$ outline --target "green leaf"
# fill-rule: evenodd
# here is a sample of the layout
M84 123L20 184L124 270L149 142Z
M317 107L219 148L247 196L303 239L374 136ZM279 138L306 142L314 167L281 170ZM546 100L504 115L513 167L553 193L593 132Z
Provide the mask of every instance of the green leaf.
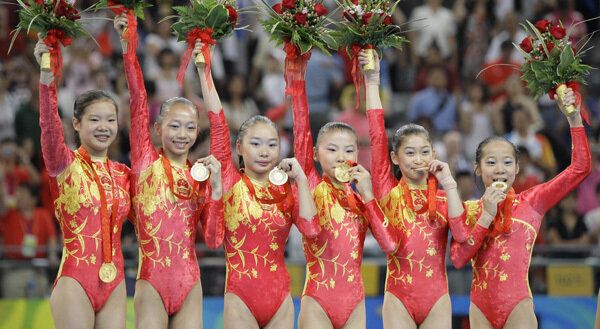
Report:
M206 22L208 26L215 28L227 23L228 19L228 13L227 9L223 6L218 5L212 8L208 14L206 18Z

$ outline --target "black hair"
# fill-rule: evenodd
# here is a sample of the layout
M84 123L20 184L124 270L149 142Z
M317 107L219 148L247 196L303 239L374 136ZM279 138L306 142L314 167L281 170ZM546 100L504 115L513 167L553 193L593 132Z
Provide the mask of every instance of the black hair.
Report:
M512 146L513 152L513 154L518 165L519 159L519 157L520 153L518 148L506 138L499 136L490 136L482 141L478 146L476 152L475 161L476 165L480 165L481 159L482 161L483 150L486 146L492 142L500 141L501 142L505 142Z
M402 126L396 130L393 136L392 141L392 145L393 151L397 153L401 145L408 136L417 135L421 135L425 137L430 144L432 144L432 141L430 137L429 133L423 126L412 123L410 123Z
M164 117L166 113L173 105L180 104L188 106L198 114L198 112L194 104L189 100L185 98L181 97L174 97L169 99L162 103L157 117L156 120L157 123L161 124Z
M354 128L347 124L342 122L328 122L328 123L321 127L317 135L317 138L316 145L319 145L322 136L328 133L333 131L348 132L352 134L356 137L357 135L354 129Z
M100 90L90 90L79 95L76 99L74 105L73 115L75 119L81 122L82 118L86 111L87 107L97 102L106 101L110 103L114 106L116 113L118 113L118 106L115 100L107 92ZM79 133L75 130L75 135L77 144L80 145Z
M243 122L239 129L237 137L236 143L242 143L243 139L247 133L247 130L253 126L258 123L262 123L270 126L274 128L277 133L279 139L279 135L277 127L273 121L266 117L261 115L256 115ZM244 163L242 155L238 155L239 163L239 168L244 168Z

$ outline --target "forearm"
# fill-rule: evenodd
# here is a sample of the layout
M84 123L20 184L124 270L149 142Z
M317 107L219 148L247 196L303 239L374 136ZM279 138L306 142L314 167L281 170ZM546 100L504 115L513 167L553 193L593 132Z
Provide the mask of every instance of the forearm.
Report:
M208 110L215 113L219 113L222 109L222 105L217 91L214 85L212 74L207 75L204 68L198 68L197 70L200 80L201 87L205 105Z
M365 85L366 91L366 106L367 110L374 109L383 109L383 108L380 96L379 83L368 83Z
M315 203L311 193L308 181L306 177L303 178L296 181L298 193L299 213L300 217L309 220L313 218L316 215L317 211Z

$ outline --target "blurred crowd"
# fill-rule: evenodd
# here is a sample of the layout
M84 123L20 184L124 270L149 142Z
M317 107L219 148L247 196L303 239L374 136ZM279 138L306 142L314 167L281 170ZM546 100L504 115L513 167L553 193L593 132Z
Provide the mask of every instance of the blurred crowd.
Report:
M473 164L477 143L491 135L503 135L519 147L521 168L514 186L517 193L552 178L570 163L570 142L568 124L553 101L545 96L536 101L529 95L514 67L523 61L512 43L519 43L525 35L518 23L541 19L560 20L571 33L571 41L580 52L598 42L598 38L587 39L600 27L599 21L589 19L600 15L600 2L593 0L401 0L393 20L403 27L410 42L401 50L385 49L382 64L382 91L387 125L390 132L407 122L418 122L431 132L437 157L450 164L464 200L478 198L482 192L482 183L473 177ZM0 297L43 296L58 269L61 243L52 203L47 175L41 159L38 90L38 69L32 54L37 35L20 34L7 54L12 32L17 22L16 7L2 4L0 9L0 256L3 261L45 259L47 266L21 267L17 270L3 271ZM284 93L283 65L285 53L271 41L259 22L260 14L250 13L241 18L240 25L248 26L217 46L213 55L212 71L223 102L233 141L242 122L259 112L269 117L280 126L282 157L292 156L291 114ZM72 125L73 102L77 95L90 89L101 89L113 95L119 105L120 136L109 152L113 160L129 163L129 95L125 79L118 37L113 28L112 13L87 11L83 16L92 38L79 38L63 51L63 77L59 84L59 106L67 142L75 149ZM185 44L178 43L170 28L171 21L161 19L173 14L172 7L186 2L164 0L148 9L145 20L139 23L139 60L143 68L151 120L155 120L161 103L174 96L183 96L193 101L201 113L201 134L192 153L193 158L207 155L210 135L196 75L191 64L183 89L178 86L176 76ZM580 187L547 215L537 244L579 246L594 246L600 242L600 140L600 71L594 70L580 91L591 116L592 125L588 130L594 158L593 173ZM307 91L313 135L325 123L333 120L346 122L355 128L359 136L359 162L368 169L370 156L368 128L364 107L356 110L349 57L339 54L328 56L315 49L306 69ZM591 256L591 248L568 248L564 251L544 252L547 257L576 258ZM135 259L135 234L128 223L122 244L134 251L130 258ZM585 54L584 62L600 68L600 52L596 47ZM290 258L303 258L298 236L291 236ZM261 1L237 0L240 7L256 6ZM92 5L93 1L77 1L80 9ZM335 1L325 0L326 5L333 9Z

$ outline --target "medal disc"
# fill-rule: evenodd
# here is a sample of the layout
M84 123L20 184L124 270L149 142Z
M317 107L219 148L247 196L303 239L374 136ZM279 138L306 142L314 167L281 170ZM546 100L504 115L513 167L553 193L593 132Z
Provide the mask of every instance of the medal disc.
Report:
M101 280L105 283L109 283L113 281L116 278L117 270L114 264L112 262L110 263L103 263L99 271L99 276Z
M204 164L197 163L192 166L190 173L193 179L200 182L206 181L209 177L210 173L208 169Z

